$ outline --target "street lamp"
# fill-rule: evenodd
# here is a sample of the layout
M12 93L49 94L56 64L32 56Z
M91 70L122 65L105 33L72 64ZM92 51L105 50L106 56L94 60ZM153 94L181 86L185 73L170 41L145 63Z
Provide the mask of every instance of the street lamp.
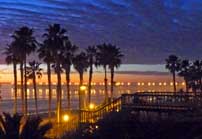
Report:
M63 116L63 120L64 122L68 122L70 118L68 114L64 114Z
M89 109L91 110L95 109L95 105L92 103L90 104L89 105Z

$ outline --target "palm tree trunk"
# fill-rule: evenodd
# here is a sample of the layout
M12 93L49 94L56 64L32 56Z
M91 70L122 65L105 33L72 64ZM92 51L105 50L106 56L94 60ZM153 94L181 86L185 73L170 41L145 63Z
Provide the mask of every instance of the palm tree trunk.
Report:
M49 94L48 107L48 113L50 119L51 116L51 104L52 96L51 83L51 68L50 63L47 63L47 69L48 83Z
M38 108L37 97L37 93L36 80L35 74L34 72L33 81L34 92L35 106L36 114L38 117Z
M24 81L25 95L25 115L27 115L28 110L27 107L28 109L27 100L27 79L26 75L27 71L26 64L26 58L25 56L24 67L24 74L25 72L24 77Z
M91 64L89 72L89 77L88 90L88 102L90 105L91 101L91 95L92 81L93 69L93 65Z
M66 74L66 80L67 94L67 107L69 111L71 106L70 99L70 66L65 70Z
M13 66L14 80L14 97L15 95L14 102L14 114L17 113L17 65L14 61Z
M189 81L185 80L186 89L186 93L190 92L189 91L188 82Z
M84 91L83 93L84 90L81 90L79 87L79 110L83 109L83 104L82 106L83 101L82 103L83 97L82 99L83 95ZM79 86L81 87L83 84L83 73L79 73L80 78L80 82Z
M105 103L108 103L108 95L107 82L107 71L106 66L104 66L105 78L104 76L105 89Z
M57 70L57 111L56 109L57 113L57 122L60 123L61 121L61 102L62 104L61 99L61 76L60 69L60 65L61 64L57 63L57 68L56 66Z
M25 108L24 103L24 73L23 66L23 62L20 63L20 67L21 81L21 93L22 105L21 103L22 109L22 113L24 114L25 113L24 106Z
M173 81L174 93L176 93L176 81L175 72L173 72Z
M111 97L112 101L114 97L113 93L114 89L114 68L111 68Z

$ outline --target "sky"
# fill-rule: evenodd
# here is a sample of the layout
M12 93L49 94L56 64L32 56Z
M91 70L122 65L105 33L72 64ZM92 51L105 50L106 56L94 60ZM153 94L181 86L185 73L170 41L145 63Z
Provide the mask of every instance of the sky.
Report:
M35 36L40 40L42 35L49 24L58 23L68 30L68 34L72 42L80 47L85 48L90 45L95 45L106 42L114 44L121 48L125 56L124 63L152 64L160 63L164 63L164 59L170 54L176 54L183 58L196 59L202 59L202 0L0 0L0 44L1 50L11 41L10 36L15 29L25 25L31 27L35 30ZM0 60L2 63L3 59L1 56Z

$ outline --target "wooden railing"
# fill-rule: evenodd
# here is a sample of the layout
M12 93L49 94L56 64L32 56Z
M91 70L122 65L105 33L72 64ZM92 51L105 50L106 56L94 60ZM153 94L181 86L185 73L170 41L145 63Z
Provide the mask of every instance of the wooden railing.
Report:
M127 94L123 94L121 98L122 98L122 107L123 109L128 108L130 108L146 110L169 110L192 110L195 108L200 107L202 103L202 96L197 94L198 95L191 93L177 93L167 92L165 93L143 93Z
M98 121L100 119L101 119L107 114L113 111L120 111L121 109L121 97L118 98L111 102L100 107L95 110L81 110L81 114L80 121L82 123L94 123Z
M184 93L162 92L148 93L144 92L144 93L124 94L120 97L113 101L95 110L82 110L80 114L80 122L83 123L94 123L100 119L102 119L106 114L111 112L114 111L120 111L124 109L128 109L150 111L189 111L202 106L202 95L190 93Z

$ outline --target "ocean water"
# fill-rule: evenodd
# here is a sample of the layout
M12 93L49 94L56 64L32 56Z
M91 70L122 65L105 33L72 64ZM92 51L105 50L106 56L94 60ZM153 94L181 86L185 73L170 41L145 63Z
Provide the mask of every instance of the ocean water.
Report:
M115 77L116 85L114 89L114 96L117 97L121 96L121 94L126 93L142 92L146 91L153 92L172 91L173 89L171 76L167 73L163 65L143 65L127 64L123 64L116 72ZM0 88L1 94L0 92L1 97L0 104L0 112L12 112L13 110L14 99L13 82L12 65L0 65ZM93 77L92 96L92 102L97 105L101 104L104 99L104 93L103 72L102 68L96 69ZM48 89L47 82L45 65L41 65L44 68L43 79L38 80L37 87L38 106L40 111L44 111L48 109ZM71 82L71 92L70 90L71 98L71 105L73 109L78 109L78 74L73 68L71 76L72 81ZM27 93L28 97L28 108L29 112L34 112L34 92L31 80L29 82ZM65 81L65 77L63 74L62 79L62 107L67 107L67 101ZM56 84L55 75L53 71L52 94L52 107L54 111L56 104ZM18 86L18 108L18 112L21 112L21 93L20 86ZM183 79L177 78L177 88L179 89L184 88L184 84ZM88 79L88 75L86 72L84 76L85 85L87 86ZM108 91L109 97L112 92ZM85 96L87 100L87 90ZM108 78L110 79L110 74L108 74ZM110 91L110 83L108 88Z

